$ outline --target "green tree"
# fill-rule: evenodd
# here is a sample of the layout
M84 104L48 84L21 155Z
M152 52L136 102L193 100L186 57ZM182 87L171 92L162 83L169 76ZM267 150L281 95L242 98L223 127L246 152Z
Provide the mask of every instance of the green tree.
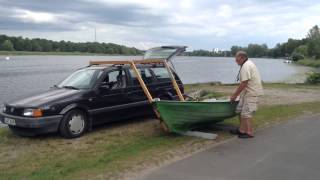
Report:
M298 46L302 45L302 41L300 40L293 39L289 38L286 44L286 53L289 54L293 53L293 52Z
M307 38L310 39L316 40L320 39L320 31L318 26L316 25L310 29L308 33Z
M318 26L317 25L315 26L309 30L309 32L307 36L307 40L308 42L307 44L308 48L308 52L310 56L312 56L317 59L320 59L320 31Z
M238 51L243 50L243 48L239 46L232 46L231 49L231 55L234 56L235 56L235 55Z
M60 41L60 42L43 39L38 38L32 39L25 38L19 37L11 37L4 35L0 35L0 50L7 50L30 51L38 51L49 52L53 51L58 52L82 52L101 53L116 54L120 54L137 55L143 52L137 49L110 43L87 42L85 43L76 43L68 41Z
M32 41L30 39L26 38L24 42L24 49L22 50L27 51L32 51Z
M304 56L305 57L309 56L308 55L308 46L306 45L302 45L298 46L298 47L294 49L293 53L298 53Z
M14 51L15 50L13 44L10 40L5 40L1 45L1 50L8 51Z
M8 36L4 35L0 35L0 44L1 44L6 40L8 39Z
M52 42L45 39L41 39L38 41L40 46L42 47L42 51L47 52L53 51L52 50Z
M247 50L247 54L248 52L249 57L262 57L267 55L268 49L266 44L258 45L260 44L249 44Z
M33 39L32 41L31 39L32 51L42 51L42 48L39 44L37 40Z
M280 43L276 43L278 44L273 48L270 50L269 51L269 56L271 56L275 58L280 57L282 56L281 51L281 44Z
M297 61L301 59L303 59L308 56L308 46L306 45L301 45L296 48L294 50L291 55L291 57L293 61Z
M14 46L15 50L20 51L26 50L25 49L25 41L22 37L18 37L16 41L14 42Z

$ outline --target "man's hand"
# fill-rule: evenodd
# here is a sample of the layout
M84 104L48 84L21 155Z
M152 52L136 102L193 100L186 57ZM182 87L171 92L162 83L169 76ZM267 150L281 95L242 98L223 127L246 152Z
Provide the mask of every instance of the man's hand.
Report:
M230 101L233 102L235 101L240 94L247 86L249 80L245 80L247 81L241 81L238 87L232 96L230 97Z
M230 101L233 102L237 99L237 96L233 95L230 97Z

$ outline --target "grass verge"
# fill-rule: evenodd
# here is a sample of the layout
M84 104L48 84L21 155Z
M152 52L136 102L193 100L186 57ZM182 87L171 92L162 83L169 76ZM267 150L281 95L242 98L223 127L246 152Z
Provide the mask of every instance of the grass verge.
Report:
M320 60L303 59L296 62L301 65L313 67L317 68L320 67Z
M100 128L80 138L68 140L55 136L45 136L30 138L24 138L13 135L7 128L0 129L0 179L109 179L118 178L125 172L142 169L150 166L160 164L177 156L194 152L209 145L231 137L228 133L222 131L218 131L219 137L218 141L213 141L190 137L186 137L163 133L157 121L144 121L120 123L113 125ZM282 105L261 107L255 116L255 127L258 128L264 127L274 123L284 121L296 116L307 113L320 113L320 102L314 102L291 105ZM235 117L222 122L226 125L237 125L238 121Z
M292 88L297 89L309 89L320 90L320 86L318 85L307 84L303 83L293 84L277 83L266 83L262 85L266 88L273 88L285 90L294 89Z

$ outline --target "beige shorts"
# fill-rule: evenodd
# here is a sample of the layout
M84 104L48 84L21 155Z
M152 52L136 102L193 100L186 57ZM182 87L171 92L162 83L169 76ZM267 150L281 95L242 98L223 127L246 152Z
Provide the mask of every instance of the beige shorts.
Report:
M244 94L245 95L241 95L240 98L239 104L238 104L236 109L236 113L238 113L244 118L252 118L253 114L257 111L258 107L258 96L251 96Z

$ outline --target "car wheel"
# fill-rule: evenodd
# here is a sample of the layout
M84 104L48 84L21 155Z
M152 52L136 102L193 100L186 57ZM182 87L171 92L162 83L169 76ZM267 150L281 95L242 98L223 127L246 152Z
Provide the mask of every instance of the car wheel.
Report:
M66 113L63 118L60 124L59 130L61 135L66 138L74 138L79 137L84 134L87 129L88 126L86 114L83 111L75 109Z

